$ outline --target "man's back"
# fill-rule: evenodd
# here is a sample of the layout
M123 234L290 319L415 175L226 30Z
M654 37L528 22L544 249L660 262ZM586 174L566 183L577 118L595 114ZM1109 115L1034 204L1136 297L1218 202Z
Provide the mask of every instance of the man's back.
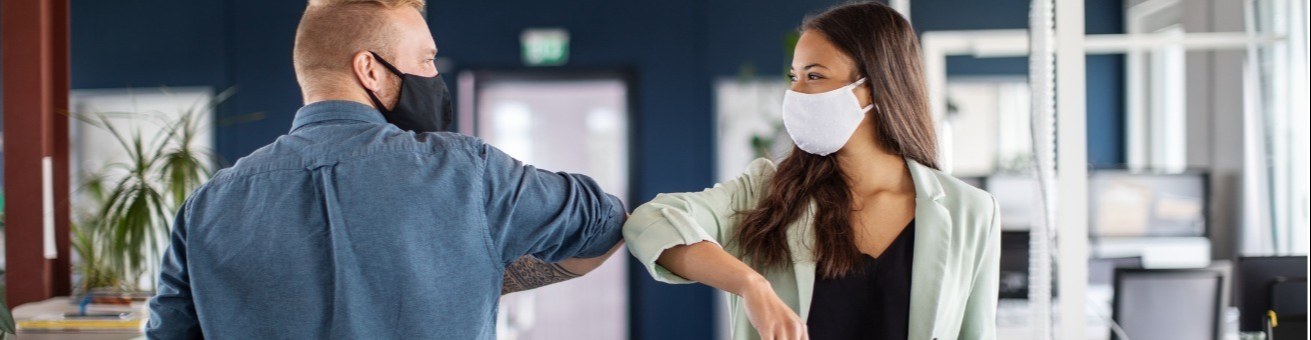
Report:
M490 338L494 333L495 310L505 265L527 253L549 261L602 255L618 240L624 212L621 204L584 176L544 172L522 164L474 138L448 133L415 135L386 124L375 109L353 102L320 102L298 111L292 132L219 173L193 195L179 214L160 280L159 295L152 303L151 337L198 335L221 338Z

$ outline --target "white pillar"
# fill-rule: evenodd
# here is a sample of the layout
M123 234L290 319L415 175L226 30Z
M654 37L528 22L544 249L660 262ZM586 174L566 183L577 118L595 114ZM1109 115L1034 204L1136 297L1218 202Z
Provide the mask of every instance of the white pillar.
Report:
M1084 0L1061 0L1055 8L1056 53L1057 171L1057 231L1059 287L1060 296L1058 309L1060 318L1057 339L1086 339L1085 299L1087 283L1088 238L1087 193L1087 166L1086 109L1084 31Z

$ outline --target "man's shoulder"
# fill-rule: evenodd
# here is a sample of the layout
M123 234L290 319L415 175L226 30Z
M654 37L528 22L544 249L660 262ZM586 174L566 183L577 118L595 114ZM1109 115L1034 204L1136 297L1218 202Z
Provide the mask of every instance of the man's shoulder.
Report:
M414 143L419 146L419 149L428 150L435 152L449 152L453 151L470 152L476 155L481 153L486 144L481 138L476 137L453 132L432 132L418 133L403 131L397 133L403 143Z
M482 140L476 137L450 132L432 132L418 133L401 130L388 124L353 132L341 138L330 140L303 138L294 134L281 136L273 142L256 150L239 160L232 168L238 173L272 166L295 167L312 166L316 163L329 163L381 154L396 153L413 153L422 156L478 156L486 145Z
M209 183L217 185L232 180L270 172L285 171L302 171L326 165L365 160L376 161L381 157L398 156L405 158L416 157L420 159L473 162L479 161L485 154L486 143L479 138L451 132L437 132L417 133L400 130L390 125L359 131L339 140L323 140L291 134L285 135L239 159L231 166L215 173Z
M340 148L335 148L331 152L340 157L355 157L372 154L391 152L411 152L429 156L438 155L465 156L471 155L477 156L486 145L480 138L452 132L427 132L419 133L401 130L389 124L362 133L360 137L343 143Z

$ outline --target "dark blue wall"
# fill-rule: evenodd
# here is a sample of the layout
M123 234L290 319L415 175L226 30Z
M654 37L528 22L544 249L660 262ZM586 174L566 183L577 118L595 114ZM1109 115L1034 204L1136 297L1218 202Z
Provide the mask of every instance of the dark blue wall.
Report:
M736 75L747 65L761 75L780 74L790 58L784 51L784 40L807 14L824 9L838 1L742 0L681 0L636 2L603 0L543 1L433 1L427 17L442 55L454 63L453 75L464 69L520 69L518 36L527 27L561 27L569 30L571 41L569 68L631 70L636 96L633 203L645 202L657 193L698 190L713 184L713 101L710 87L715 78ZM221 90L235 85L237 94L219 109L217 152L231 162L285 133L301 100L291 65L292 39L305 2L240 0L189 2L160 0L96 1L72 0L72 84L75 89L174 86L210 86ZM655 283L636 264L630 274L632 339L713 339L715 301L712 290L700 285L673 286ZM1117 57L1089 57L1089 158L1097 166L1123 163L1123 61ZM912 21L919 30L1027 28L1028 1L915 0ZM982 59L961 57L949 59L950 75L1026 75L1025 58ZM1121 0L1088 0L1088 33L1112 33L1121 30Z
M1088 154L1090 166L1097 168L1123 167L1126 163L1125 124L1125 64L1123 55L1095 55L1086 58L1087 113ZM1124 34L1124 25L1123 0L1086 0L1086 34Z
M223 3L215 1L198 1L131 0L127 1L73 1L70 10L71 34L71 86L75 89L104 88L153 88L161 86L216 86L226 82L226 32L222 24L224 16Z
M268 143L289 130L296 110L301 106L303 101L296 81L292 63L292 52L295 32L306 1L225 0L227 15L224 24L228 32L228 73L236 92L221 112L218 124L220 128L217 144L218 150L228 161L233 161Z
M262 1L240 0L192 2L162 0L100 1L75 1L71 5L71 81L73 89L112 88L135 88L152 89L157 87L208 86L220 91L234 86L237 94L222 105L217 114L216 152L229 163L271 141L289 128L292 115L302 102L291 66L291 50L295 27L304 8L303 1Z

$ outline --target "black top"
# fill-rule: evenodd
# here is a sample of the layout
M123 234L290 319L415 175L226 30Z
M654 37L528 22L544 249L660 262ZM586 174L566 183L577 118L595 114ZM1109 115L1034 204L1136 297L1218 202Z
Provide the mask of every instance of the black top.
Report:
M877 259L865 254L864 271L857 271L836 279L825 279L818 273L807 323L811 340L838 339L908 339L908 321L914 241L914 220L909 224Z

